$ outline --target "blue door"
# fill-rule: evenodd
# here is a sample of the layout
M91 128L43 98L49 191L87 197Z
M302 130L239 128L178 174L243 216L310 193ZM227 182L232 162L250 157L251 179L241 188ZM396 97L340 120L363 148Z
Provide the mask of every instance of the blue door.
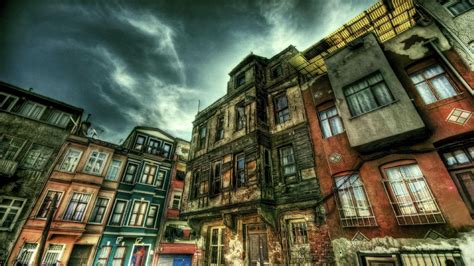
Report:
M173 266L191 266L191 256L177 256L173 258Z

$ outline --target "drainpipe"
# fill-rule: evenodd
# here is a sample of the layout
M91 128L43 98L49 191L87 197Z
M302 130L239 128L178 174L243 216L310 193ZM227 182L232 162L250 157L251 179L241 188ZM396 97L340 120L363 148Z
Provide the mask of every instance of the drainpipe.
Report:
M470 93L472 95L474 95L474 91L460 74L442 52L438 46L436 45L435 41L437 41L437 38L432 38L424 43L426 46L426 44L430 46L442 60L449 68L462 84Z

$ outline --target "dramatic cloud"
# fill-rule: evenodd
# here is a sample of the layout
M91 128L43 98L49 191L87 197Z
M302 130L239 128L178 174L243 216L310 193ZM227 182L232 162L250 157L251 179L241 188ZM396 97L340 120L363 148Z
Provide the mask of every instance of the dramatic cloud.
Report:
M229 71L250 52L269 57L292 44L302 51L371 5L373 1L272 1L222 1L218 4L214 1L99 1L16 1L0 4L0 80L25 88L33 87L35 91L83 108L92 115L91 119L101 138L114 142L124 139L132 128L137 125L159 127L179 137L189 139L199 100L202 106L207 106L225 94Z

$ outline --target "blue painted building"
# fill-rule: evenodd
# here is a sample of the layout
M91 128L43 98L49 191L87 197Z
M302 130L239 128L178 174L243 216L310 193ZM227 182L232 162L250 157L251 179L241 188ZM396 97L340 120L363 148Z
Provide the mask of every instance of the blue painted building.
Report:
M106 226L95 257L94 265L137 265L142 266L151 265L156 252L155 247L163 214L166 208L166 202L167 192L174 163L172 159L176 144L176 139L158 128L136 127L124 142L123 146L129 152L125 168L122 174L112 209L109 215Z

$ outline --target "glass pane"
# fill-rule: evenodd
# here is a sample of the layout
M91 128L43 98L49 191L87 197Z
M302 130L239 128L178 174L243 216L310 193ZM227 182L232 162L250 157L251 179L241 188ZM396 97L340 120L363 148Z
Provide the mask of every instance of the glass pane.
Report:
M328 120L323 120L325 121L321 121L321 127L323 134L324 138L328 138L328 137L332 136L331 131L330 125Z
M429 87L426 82L423 82L419 84L415 86L417 87L416 88L418 93L422 98L425 104L429 104L437 101L436 97L434 95L431 91Z
M466 154L463 150L457 150L453 152L453 153L457 161L457 163L461 164L468 163L469 161L469 159Z
M374 109L378 106L377 105L374 97L369 89L365 89L367 90L360 91L360 92L356 94L362 113L364 113Z
M446 152L448 153L444 153L443 156L445 160L445 163L449 166L451 166L457 164L457 162L455 158L452 154L453 153Z
M431 82L436 90L440 98L441 99L445 99L456 95L457 94L455 90L452 86L451 84L446 77L447 76L442 75L435 78L431 80Z
M445 71L438 65L434 65L423 71L423 75L425 79L427 79L432 78L432 77L442 73Z
M386 105L392 102L393 100L393 98L388 88L384 82L382 82L377 84L372 88L375 95L380 105Z

